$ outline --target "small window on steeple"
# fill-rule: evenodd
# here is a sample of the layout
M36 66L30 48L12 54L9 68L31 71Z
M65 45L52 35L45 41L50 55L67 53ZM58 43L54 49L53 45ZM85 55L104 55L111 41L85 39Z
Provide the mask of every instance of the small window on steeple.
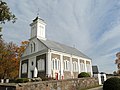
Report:
M36 46L35 48L35 43L33 43L34 47L34 52L35 50Z

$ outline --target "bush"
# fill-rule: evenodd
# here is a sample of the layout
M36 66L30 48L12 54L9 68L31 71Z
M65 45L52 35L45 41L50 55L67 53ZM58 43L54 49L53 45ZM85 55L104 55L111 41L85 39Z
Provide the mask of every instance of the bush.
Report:
M114 78L110 78L105 81L103 85L103 90L120 90L120 79L115 77Z
M15 79L10 79L9 83L15 83Z
M89 73L84 72L80 72L82 73L78 74L78 78L89 77L90 77Z
M15 83L24 83L29 82L29 79L27 78L19 78L15 80Z
M43 77L42 80L43 81L55 80L55 78L51 77Z

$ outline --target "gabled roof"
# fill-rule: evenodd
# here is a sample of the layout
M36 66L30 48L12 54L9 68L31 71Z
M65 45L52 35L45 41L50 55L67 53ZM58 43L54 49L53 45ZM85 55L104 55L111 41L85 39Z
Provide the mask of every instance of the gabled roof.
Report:
M89 59L92 59L90 58L75 48L69 46L63 45L65 44L60 44L60 43L49 40L48 39L44 40L40 39L41 42L50 49L53 50L65 53L77 56Z

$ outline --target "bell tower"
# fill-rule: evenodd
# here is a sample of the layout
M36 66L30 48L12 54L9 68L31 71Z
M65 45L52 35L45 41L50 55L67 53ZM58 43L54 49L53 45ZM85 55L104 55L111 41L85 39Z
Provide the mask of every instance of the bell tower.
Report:
M30 39L35 38L33 37L38 37L36 38L41 39L46 40L45 29L46 24L43 19L42 19L37 16L30 25L31 27L31 32Z

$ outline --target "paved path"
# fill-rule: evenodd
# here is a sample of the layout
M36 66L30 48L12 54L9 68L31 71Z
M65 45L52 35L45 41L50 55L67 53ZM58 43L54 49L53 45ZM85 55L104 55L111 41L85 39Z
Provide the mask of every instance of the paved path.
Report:
M104 87L102 86L98 87L89 89L87 90L104 90L102 88Z

